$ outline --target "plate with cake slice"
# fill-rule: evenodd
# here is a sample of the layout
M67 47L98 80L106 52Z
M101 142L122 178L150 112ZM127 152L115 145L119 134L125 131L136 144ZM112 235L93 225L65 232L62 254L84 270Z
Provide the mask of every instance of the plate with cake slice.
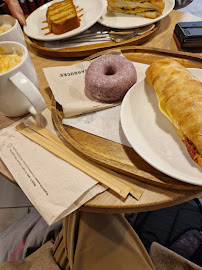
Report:
M162 19L170 13L173 9L175 4L175 0L117 0L104 0L104 9L102 15L98 21L102 25L113 28L124 29L135 28L145 26L156 22Z
M78 0L54 0L47 3L40 7L30 14L26 20L26 24L23 29L27 36L37 40L47 41L51 41L65 39L76 35L86 30L96 23L102 14L104 9L104 5L103 0L84 0L86 1Z

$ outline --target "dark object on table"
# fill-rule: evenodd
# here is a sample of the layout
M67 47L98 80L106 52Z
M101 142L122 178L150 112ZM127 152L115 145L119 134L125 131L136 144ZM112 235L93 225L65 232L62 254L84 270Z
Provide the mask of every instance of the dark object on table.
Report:
M37 0L38 6L43 6L41 5L45 4L45 0Z
M37 7L35 0L29 0L28 3L29 1L28 5L29 3L29 8L32 13Z
M202 47L202 21L198 21L196 22L181 22L176 24L174 31L174 38L178 46L178 47L183 48L198 47Z
M6 3L3 1L1 1L0 4L0 14L6 14L11 15L11 13L8 7L7 3Z
M29 5L28 7L28 2L25 0L19 0L21 8L22 8L23 12L25 15L30 14Z
M190 4L193 0L176 0L175 3L174 9L176 10L179 9L183 8Z

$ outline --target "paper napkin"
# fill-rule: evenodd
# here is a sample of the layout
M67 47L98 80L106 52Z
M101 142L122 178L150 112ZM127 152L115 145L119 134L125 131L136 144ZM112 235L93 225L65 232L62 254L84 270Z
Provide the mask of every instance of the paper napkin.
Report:
M55 100L62 106L65 119L66 118L84 114L97 111L108 108L116 106L121 102L115 103L105 103L99 102L89 98L85 93L85 73L90 64L93 60L90 61L83 61L79 63L69 66L64 66L44 68L43 70L46 78L54 96ZM134 64L136 68L138 81L142 79L144 75L144 73L141 69L138 64ZM120 50L116 50L109 53L110 54L114 54L121 55Z
M87 114L73 117L69 118L64 118L62 122L65 125L69 125L106 139L125 145L130 147L130 144L124 134L121 125L120 117L121 111L121 105L118 106L99 111L94 112ZM149 65L133 62L139 72L138 73L138 82L145 78L145 72Z
M0 156L13 176L16 181L32 203L44 218L49 225L50 225L79 208L82 205L87 201L96 195L107 189L92 178L56 156L16 131L15 126L17 125L14 125L4 129L0 133ZM55 132L51 117L50 111L47 108L36 120L41 125L47 124L45 125L51 132ZM31 123L34 119L31 117L24 122L27 124Z

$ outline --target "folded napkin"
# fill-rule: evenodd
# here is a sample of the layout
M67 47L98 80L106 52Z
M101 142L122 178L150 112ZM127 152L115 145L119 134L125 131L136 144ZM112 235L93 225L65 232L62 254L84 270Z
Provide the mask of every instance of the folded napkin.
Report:
M126 137L122 129L120 119L121 105L118 105L118 106L95 112L79 116L68 118L64 118L61 122L65 125L72 126L79 129L95 135L121 144L124 145L131 147L131 146Z
M0 133L0 156L3 161L13 176L16 181L32 203L49 225L50 225L77 209L87 201L96 195L107 189L91 177L48 151L16 131L16 124L4 129ZM44 126L53 133L56 134L52 121L50 112L47 108L43 113L35 119L39 125ZM34 120L31 116L27 119L23 119L28 126Z
M69 118L65 118L61 121L64 125L68 125L98 136L127 146L131 146L124 134L121 126L120 117L121 109L121 105L119 105L114 107L82 115ZM138 74L138 82L145 78L145 72L149 65L133 62L137 70Z
M67 118L88 113L93 112L112 107L117 106L121 102L115 103L104 103L92 100L85 94L85 82L84 80L85 76L85 72L88 67L93 60L89 61L83 61L79 63L69 66L54 67L44 68L43 70L46 78L54 96L55 100L61 105L63 109L64 117ZM135 65L137 73L137 78L139 82L144 76L144 73L137 63L133 65ZM115 50L108 53L111 54L122 55L120 50Z

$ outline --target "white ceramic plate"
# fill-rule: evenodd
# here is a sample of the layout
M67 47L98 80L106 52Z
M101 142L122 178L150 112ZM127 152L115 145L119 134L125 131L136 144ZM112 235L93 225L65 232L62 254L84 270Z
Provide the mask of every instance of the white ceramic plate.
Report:
M105 7L103 12L102 15L98 21L101 24L105 26L113 28L124 29L135 28L145 26L156 22L160 20L169 14L173 9L175 4L175 0L165 0L165 7L163 13L155 19L151 19L131 14L116 13L108 12L107 11L107 2L108 1L104 0L104 5Z
M92 26L94 24L95 24L100 17L103 12L104 6L103 1L101 0L74 0L74 2L75 6L79 6L79 9L83 9L84 10L79 13L79 15L84 14L81 18L81 22L80 27L77 28L73 30L60 35L56 35L52 33L47 35L44 34L49 32L49 29L41 30L41 28L47 27L47 23L41 23L46 20L46 12L48 7L52 4L56 2L60 2L63 0L54 0L40 7L30 14L26 21L27 25L25 26L24 27L24 32L30 37L38 40L49 41L59 40L70 37L74 36L86 30Z
M132 87L125 96L121 106L121 124L126 137L133 148L142 158L155 168L164 173L174 178L188 183L202 186L202 168L191 159L186 148L174 129L170 121L159 109L156 94L154 90L145 79ZM189 70L196 76L202 78L202 70L194 69Z

